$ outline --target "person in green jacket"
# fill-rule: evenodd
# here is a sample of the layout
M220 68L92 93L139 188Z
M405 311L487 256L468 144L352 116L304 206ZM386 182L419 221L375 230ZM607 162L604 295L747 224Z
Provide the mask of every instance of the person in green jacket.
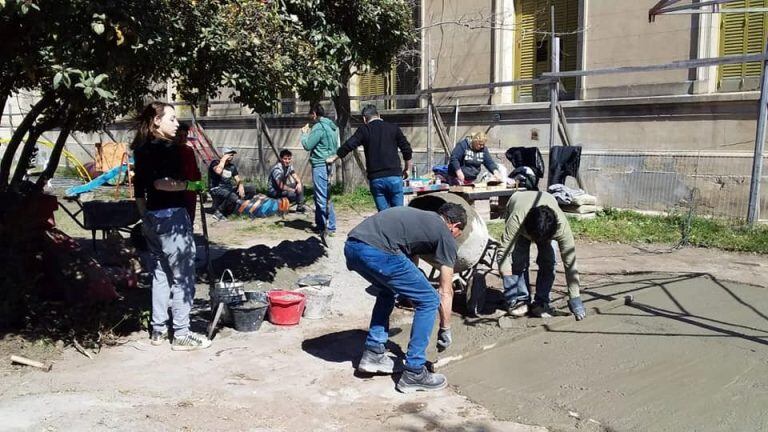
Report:
M333 235L336 230L336 218L333 206L329 199L329 180L331 172L331 165L326 164L326 159L336 154L338 147L338 130L334 122L325 117L325 110L319 103L311 108L310 115L314 123L311 129L308 123L302 129L301 143L304 149L310 152L310 160L312 167L312 177L314 188L315 216L315 228L316 232L328 231L329 235Z
M531 243L536 243L538 251L537 262L538 268L535 297L530 310L531 315L537 317L557 316L558 312L550 307L550 293L555 277L555 267L556 259L555 242L560 251L563 261L569 297L568 306L577 321L585 318L586 312L580 297L580 283L576 260L575 242L569 223L554 197L549 193L537 191L524 191L513 194L507 205L507 215L499 260L499 267L503 282L504 294L510 316L521 316L529 312L530 295L528 285L528 275Z

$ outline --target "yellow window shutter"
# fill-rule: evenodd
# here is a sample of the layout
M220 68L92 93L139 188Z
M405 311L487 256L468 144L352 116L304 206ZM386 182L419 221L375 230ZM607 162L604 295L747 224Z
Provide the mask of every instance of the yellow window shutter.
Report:
M516 22L517 31L516 38L516 66L515 77L519 80L532 79L534 76L534 66L536 54L536 49L537 39L534 31L536 27L536 12L537 0L520 0L518 3ZM533 92L533 86L517 86L517 99L528 99L532 98Z
M516 4L517 15L516 19L517 35L515 73L516 79L531 79L551 70L550 38L549 34L552 30L551 19L551 7L554 6L555 17L555 31L560 35L561 41L560 45L561 51L560 71L576 70L578 66L578 48L579 4L579 0L518 0ZM517 101L523 101L535 100L534 86L522 86L517 88ZM571 91L575 90L576 79L568 79L563 81L564 88Z
M358 82L359 96L369 96L382 95L386 94L386 77L382 74L376 74L372 72L365 72L360 74Z
M725 56L730 55L740 55L761 53L765 48L768 20L765 13L728 13L721 15L720 54ZM752 62L748 63L724 65L719 66L719 89L724 90L750 90L754 88L756 82L754 78L759 77L761 70L761 62ZM722 6L724 9L731 8L762 7L768 6L768 0L742 0L729 3Z

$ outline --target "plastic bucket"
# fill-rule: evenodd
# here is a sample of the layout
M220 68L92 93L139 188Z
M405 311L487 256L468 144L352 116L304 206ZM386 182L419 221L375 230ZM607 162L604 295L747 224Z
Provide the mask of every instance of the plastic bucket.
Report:
M230 270L226 269L221 276L220 281L216 283L210 293L211 313L215 314L219 303L224 303L226 307L222 310L222 314L219 320L224 324L232 324L232 317L228 306L233 304L242 302L243 298L243 288L244 284L235 280ZM224 279L228 275L229 281Z
M267 294L265 291L253 290L245 290L244 293L246 301L257 301L263 303L268 304Z
M230 310L234 321L234 328L240 332L253 332L258 330L261 326L267 311L268 305L265 303L253 301L252 301L230 306Z
M331 289L325 286L310 286L297 289L297 292L302 293L306 296L306 302L303 317L309 319L320 319L326 316L334 293Z
M269 320L272 324L279 325L294 325L298 324L300 320L305 307L305 295L299 292L289 291L271 291L267 293L269 301Z

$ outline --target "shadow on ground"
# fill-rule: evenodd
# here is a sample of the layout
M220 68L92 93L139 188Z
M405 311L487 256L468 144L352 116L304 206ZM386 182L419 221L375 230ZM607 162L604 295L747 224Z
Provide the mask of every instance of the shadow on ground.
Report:
M294 270L314 264L322 257L326 255L326 249L317 238L311 237L304 240L284 241L272 248L264 245L258 245L245 249L228 250L212 262L213 271L216 275L220 274L226 269L237 269L237 278L242 281L257 281L273 282L279 268L286 267Z
M330 333L314 338L304 340L302 343L302 349L309 354L328 362L339 363L344 363L349 362L353 368L356 368L363 350L367 332L360 329L354 329ZM400 346L390 341L386 344L386 348L395 356L402 358L404 354ZM402 330L398 328L392 328L390 331L390 337L399 334Z

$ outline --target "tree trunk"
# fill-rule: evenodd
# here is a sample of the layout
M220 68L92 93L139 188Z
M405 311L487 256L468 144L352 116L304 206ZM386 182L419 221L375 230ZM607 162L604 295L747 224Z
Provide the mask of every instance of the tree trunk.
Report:
M35 104L16 130L7 146L0 165L0 192L6 191L8 185L8 181L14 156L21 142L26 134L42 111L54 102L54 98L52 94L47 94L36 104Z
M63 123L69 107L69 102L65 102L58 109L53 117L46 118L44 122L36 124L30 131L29 136L19 157L18 165L10 182L11 187L17 186L23 181L24 177L27 173L31 160L36 148L38 138L45 132Z
M3 114L4 116L4 109L6 105L9 96L7 92L3 89L4 90L0 90L0 119L1 121Z
M40 190L49 179L53 178L55 172L58 166L63 149L71 130L68 121L61 130L56 141L47 165L44 171L39 178L37 182L37 186Z
M351 116L351 105L348 84L350 77L349 73L341 77L341 83L338 88L335 96L332 98L337 115L337 125L340 131L341 143L344 143L351 135L351 128L350 124ZM351 192L360 185L366 184L365 173L365 169L358 153L355 151L352 152L353 158L342 159L342 175L343 189L345 193Z
M10 185L11 190L14 190L14 187L20 184L28 170L29 164L38 139L47 128L43 127L46 125L36 125L30 129L30 130L18 161L13 177L11 178Z

